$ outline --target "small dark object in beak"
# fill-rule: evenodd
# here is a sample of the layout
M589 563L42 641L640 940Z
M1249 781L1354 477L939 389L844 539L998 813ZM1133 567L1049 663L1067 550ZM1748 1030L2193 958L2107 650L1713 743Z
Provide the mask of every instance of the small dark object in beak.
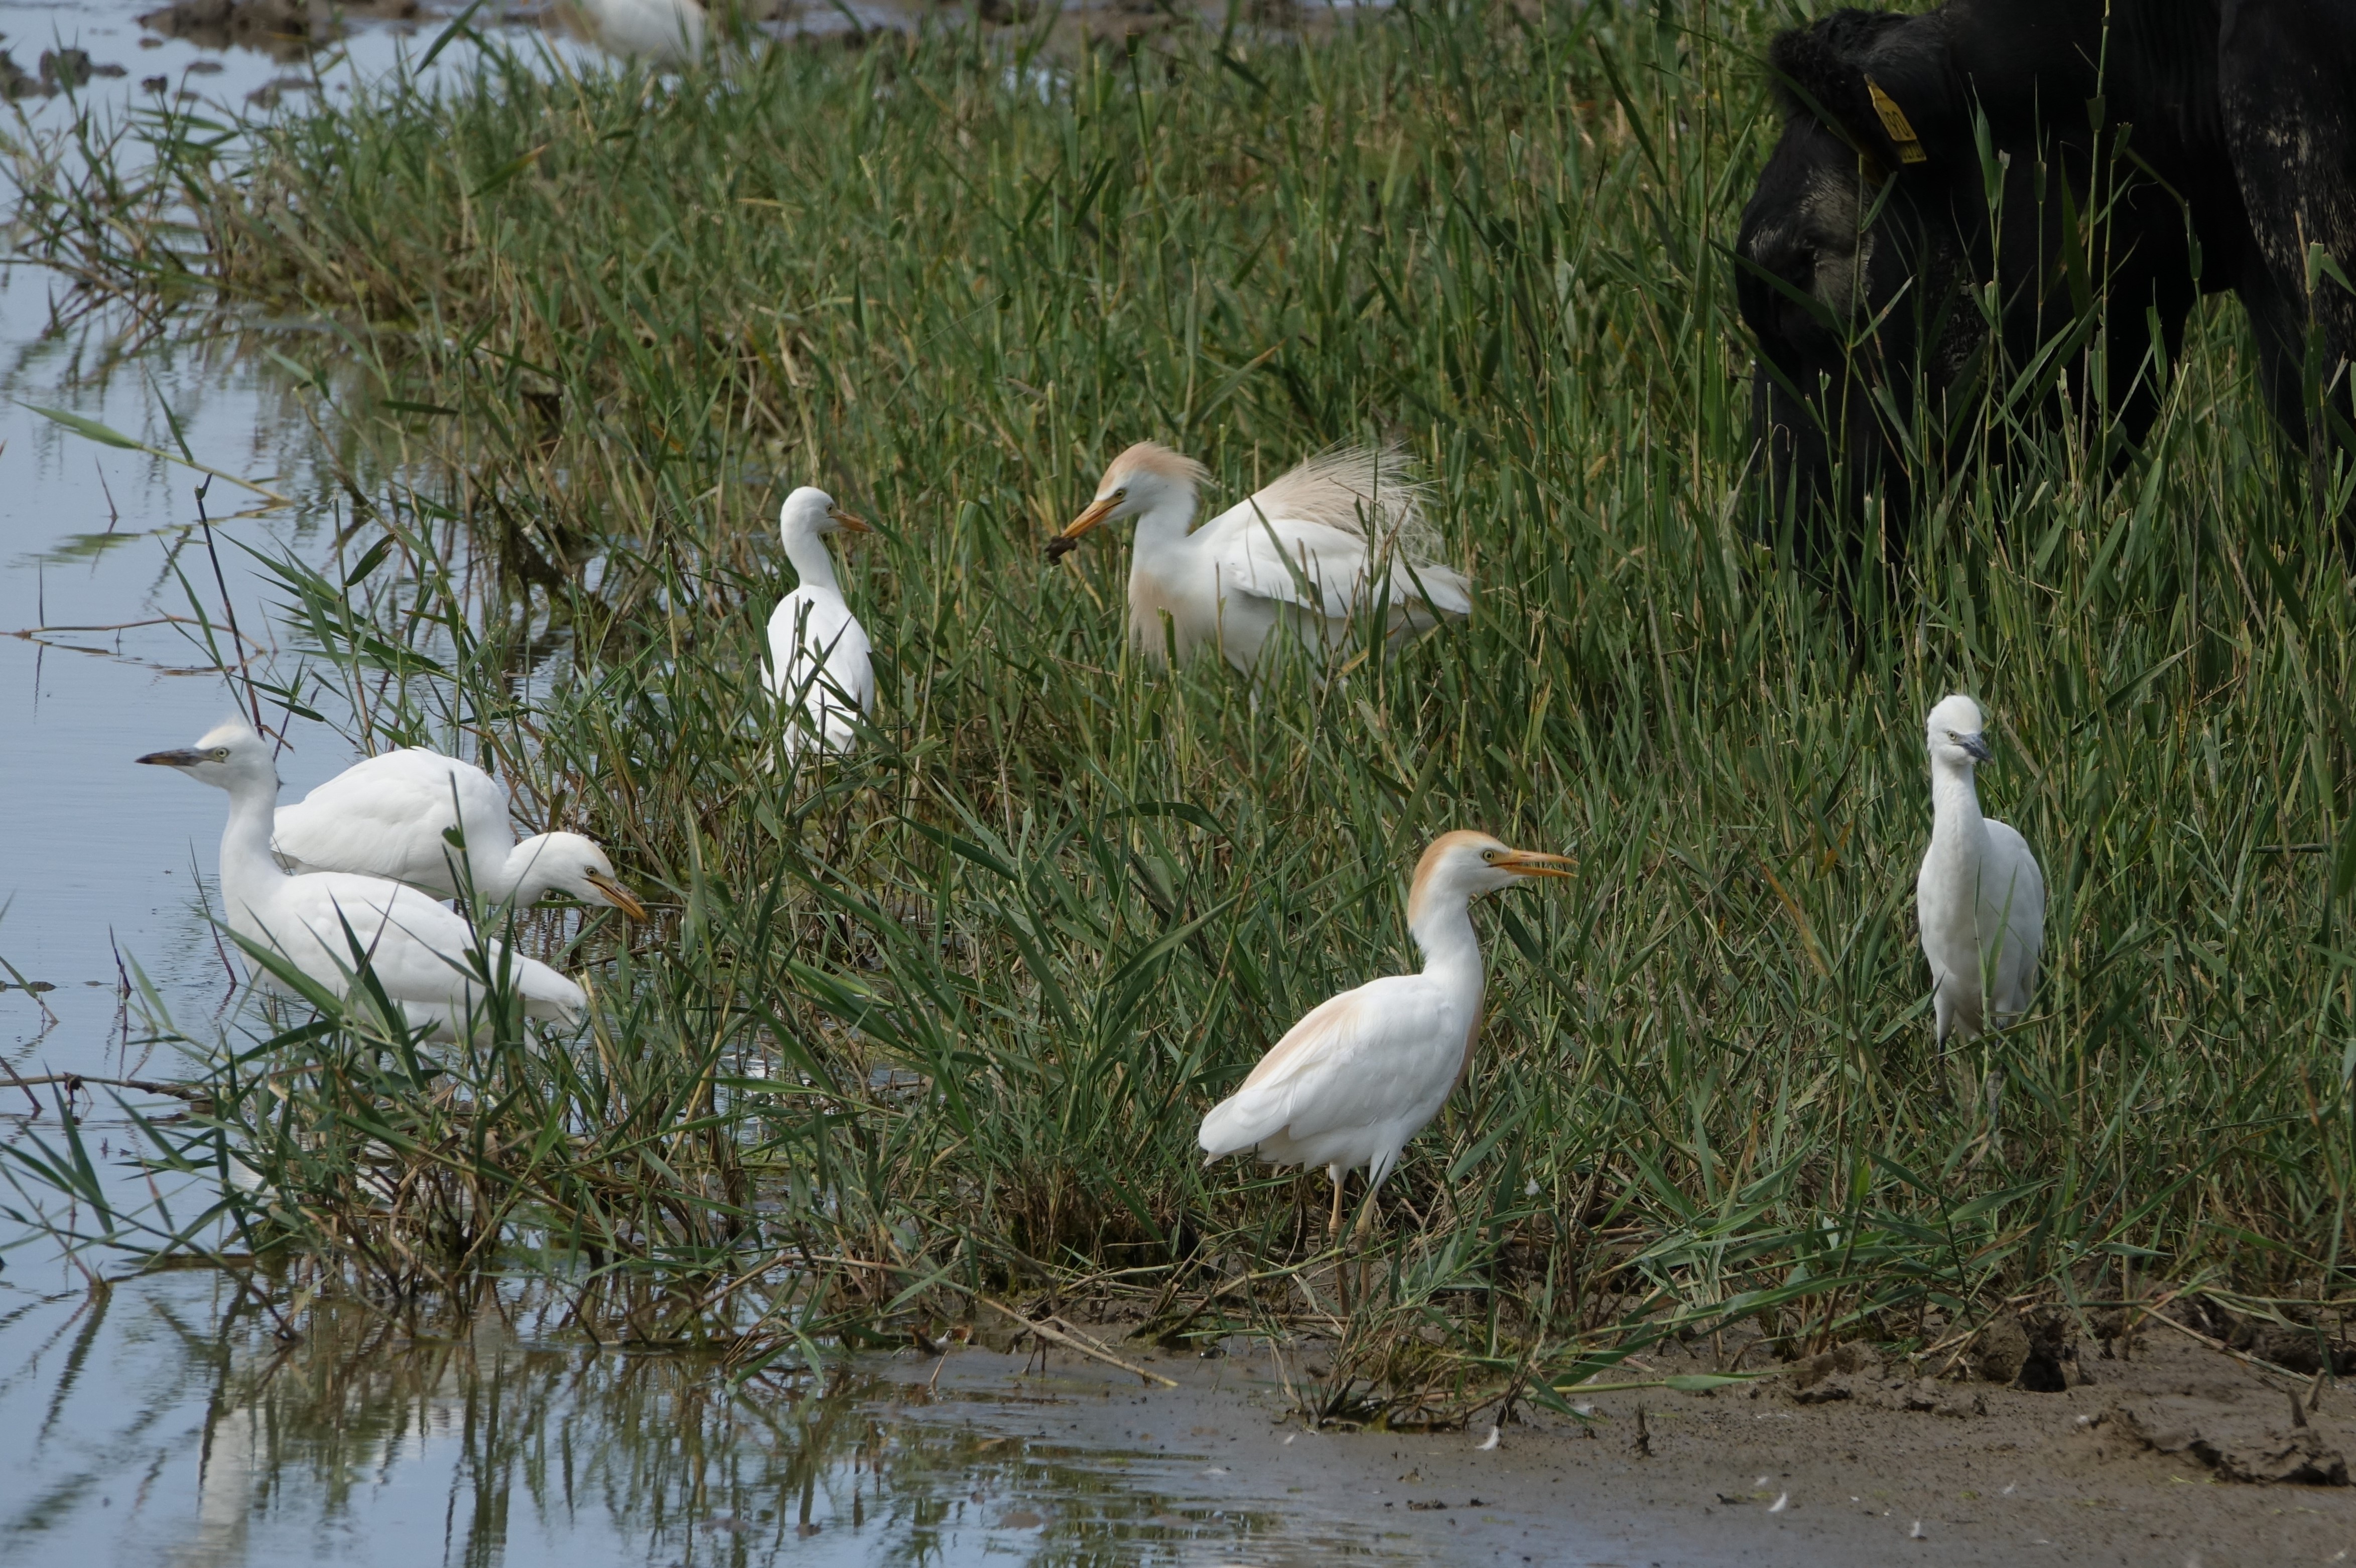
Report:
M1993 760L1993 754L1982 733L1956 736L1957 743L1976 761L1986 763Z
M202 753L193 749L179 749L149 753L134 759L136 763L178 767L187 767L197 765L205 760Z
M1050 539L1045 546L1045 557L1051 562L1057 561L1078 548L1079 539L1060 535Z

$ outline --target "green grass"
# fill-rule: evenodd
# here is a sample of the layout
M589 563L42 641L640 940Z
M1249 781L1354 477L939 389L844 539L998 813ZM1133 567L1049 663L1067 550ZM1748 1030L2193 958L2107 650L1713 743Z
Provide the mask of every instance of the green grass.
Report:
M841 54L779 48L719 80L553 79L498 60L438 99L393 88L284 114L237 143L181 117L20 168L27 243L164 333L220 332L285 360L323 429L311 503L353 581L281 562L290 636L270 700L356 718L355 742L439 741L495 761L539 821L592 831L670 906L651 934L541 915L530 930L593 971L599 1018L581 1040L504 1041L436 1084L362 1018L218 1053L214 1114L155 1134L167 1160L242 1157L264 1183L220 1192L282 1305L342 1290L418 1307L497 1271L555 1271L600 1338L717 1338L753 1360L1010 1290L1130 1295L1188 1333L1311 1320L1328 1295L1315 1189L1195 1157L1195 1122L1298 1015L1335 989L1410 964L1400 884L1430 836L1460 826L1580 857L1577 880L1480 915L1494 959L1490 1024L1467 1087L1409 1151L1335 1382L1399 1419L1449 1415L1505 1382L1590 1371L1645 1336L1754 1314L1791 1343L1916 1335L1928 1310L1968 1319L2009 1297L2116 1300L2169 1283L2254 1310L2337 1313L2352 1178L2349 603L2340 559L2282 472L2230 306L2204 316L2146 452L2113 482L2099 432L2051 432L1933 491L1897 600L1852 618L1753 543L1746 365L1723 249L1774 130L1753 56L1784 11L1631 10L1415 6L1296 45L1173 28L1124 49L948 32ZM1121 444L1151 436L1205 458L1229 497L1328 443L1399 436L1440 485L1441 529L1482 594L1473 619L1323 686L1292 667L1251 693L1215 661L1160 676L1125 650L1121 548L1099 538L1058 569L1040 550ZM2050 881L2046 974L2034 1016L2004 1037L1935 1054L1910 895L1928 823L1921 716L1949 688L1979 694L2002 741L1982 799L2029 837ZM759 629L784 581L775 506L809 480L884 524L849 560L850 594L876 644L881 704L869 746L792 782L766 770ZM922 1073L924 1093L870 1089L876 1069ZM153 1248L119 1216L80 1233Z

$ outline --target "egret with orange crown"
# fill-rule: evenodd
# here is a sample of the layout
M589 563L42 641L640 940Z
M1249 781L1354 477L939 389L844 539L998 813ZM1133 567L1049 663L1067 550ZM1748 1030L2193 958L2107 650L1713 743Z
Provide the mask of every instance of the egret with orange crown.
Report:
M1561 855L1515 849L1483 833L1456 830L1436 838L1418 863L1408 896L1408 925L1426 961L1421 973L1379 978L1328 1000L1304 1017L1266 1054L1238 1090L1205 1116L1198 1139L1209 1161L1253 1150L1269 1164L1324 1165L1335 1189L1329 1232L1339 1232L1345 1174L1362 1166L1368 1170L1368 1203L1358 1222L1363 1231L1381 1186L1407 1143L1432 1119L1469 1068L1482 1019L1485 975L1469 906L1473 898L1534 879L1569 876L1573 862Z
M1136 519L1129 586L1130 638L1151 658L1164 654L1164 616L1180 658L1210 645L1240 671L1252 672L1269 639L1283 626L1329 660L1349 643L1357 620L1378 597L1387 602L1386 637L1396 641L1472 610L1472 587L1466 576L1433 560L1439 546L1424 513L1425 487L1408 477L1404 456L1391 450L1345 449L1312 458L1195 529L1196 493L1210 476L1204 464L1149 441L1127 448L1106 470L1091 504L1047 546L1051 560L1069 552L1085 534L1108 520Z

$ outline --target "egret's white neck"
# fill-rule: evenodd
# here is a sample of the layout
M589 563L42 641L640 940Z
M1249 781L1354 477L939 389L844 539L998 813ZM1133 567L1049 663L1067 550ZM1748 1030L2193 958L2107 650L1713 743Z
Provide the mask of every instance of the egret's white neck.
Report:
M821 535L812 528L797 527L786 530L782 536L785 555L797 571L800 587L819 589L841 594L831 559Z
M1196 508L1196 499L1192 485L1168 485L1160 500L1138 516L1135 531L1134 554L1136 559L1166 554L1184 548Z
M1959 825L1979 822L1982 814L1976 798L1975 771L1971 763L1954 763L1934 759L1932 767L1932 788L1935 837L1940 826L1950 822Z
M488 880L478 880L478 892L495 901L511 901L519 910L536 903L557 885L552 869L555 858L546 853L546 835L534 835L515 845Z
M1449 891L1436 891L1410 910L1409 929L1426 960L1424 975L1445 984L1466 987L1477 997L1484 980L1483 955L1470 912L1470 898Z
M273 772L238 778L229 789L230 810L220 846L220 872L223 900L234 913L240 905L256 905L285 880L287 875L271 850L279 784Z

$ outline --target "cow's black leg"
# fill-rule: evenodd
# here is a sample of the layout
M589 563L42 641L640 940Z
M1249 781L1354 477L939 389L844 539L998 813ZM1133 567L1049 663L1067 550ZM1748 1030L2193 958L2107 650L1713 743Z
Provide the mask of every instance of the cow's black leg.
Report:
M2249 318L2258 354L2258 384L2267 405L2287 440L2303 453L2308 435L2303 388L2306 325L2302 306L2283 293L2270 270L2254 267L2254 275L2236 291Z
M2319 245L2347 280L2356 281L2356 7L2319 0L2226 0L2221 16L2220 98L2235 172L2275 299L2250 304L2271 405L2307 454L2312 482L2326 476L2334 450L2345 452L2351 432L2350 366L2356 357L2356 293L2327 275L2309 276L2309 248ZM2319 413L2324 429L2310 428Z

